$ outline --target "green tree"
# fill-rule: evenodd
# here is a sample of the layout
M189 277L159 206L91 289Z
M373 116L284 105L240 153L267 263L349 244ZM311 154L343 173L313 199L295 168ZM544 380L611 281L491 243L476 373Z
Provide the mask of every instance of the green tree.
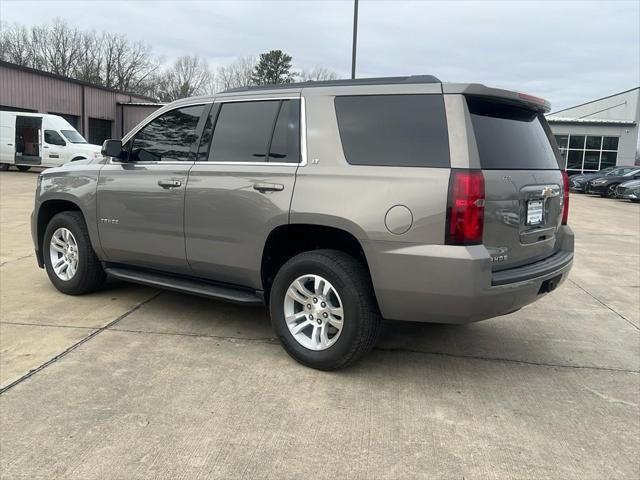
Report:
M291 71L291 66L292 57L288 55L280 50L272 50L260 55L259 61L254 70L252 79L253 83L257 85L289 83L293 81L295 75Z

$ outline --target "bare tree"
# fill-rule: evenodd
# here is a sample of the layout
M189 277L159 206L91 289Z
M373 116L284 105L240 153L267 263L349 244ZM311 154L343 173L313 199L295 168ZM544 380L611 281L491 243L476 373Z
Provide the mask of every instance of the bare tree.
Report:
M38 42L43 59L47 70L58 75L70 76L77 65L81 50L80 31L74 27L70 27L67 23L60 19L56 19L51 26L42 28L40 32L40 41Z
M102 84L102 77L104 61L103 48L100 39L95 31L81 33L80 41L81 47L77 63L72 74L74 78L92 83L98 84Z
M42 68L43 62L39 52L40 36L40 30L37 26L30 29L16 24L10 25L3 23L0 27L0 59L20 65L35 68Z
M190 56L186 55L178 58L168 70L161 72L159 77L157 97L162 101L168 102L183 98L206 93L209 89L212 81L213 76L209 70L206 60L195 56Z
M30 67L103 85L108 87L145 94L151 84L147 79L158 69L159 64L152 56L151 47L141 42L133 43L124 35L109 33L83 32L60 19L55 19L51 25L27 27L16 25L9 26L4 24L0 30L0 59L21 65Z
M252 78L255 66L257 62L255 57L249 56L245 56L228 65L220 67L216 71L214 87L216 91L223 91L232 88L244 87L252 85Z
M336 80L339 78L338 74L326 68L319 66L315 66L313 69L303 70L299 73L299 77L301 81L315 81Z

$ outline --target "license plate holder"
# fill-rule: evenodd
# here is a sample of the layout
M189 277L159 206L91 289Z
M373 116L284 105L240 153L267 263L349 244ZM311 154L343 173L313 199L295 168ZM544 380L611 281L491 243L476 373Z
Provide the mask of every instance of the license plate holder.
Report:
M536 226L537 225L541 225L543 222L543 218L544 204L543 200L529 200L527 203L527 208L526 225Z

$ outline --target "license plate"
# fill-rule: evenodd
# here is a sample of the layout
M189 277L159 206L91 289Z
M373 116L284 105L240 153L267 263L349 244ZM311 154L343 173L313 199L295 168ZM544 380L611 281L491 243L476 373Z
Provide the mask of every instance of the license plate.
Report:
M527 206L527 218L526 225L540 225L543 221L543 200L529 200Z

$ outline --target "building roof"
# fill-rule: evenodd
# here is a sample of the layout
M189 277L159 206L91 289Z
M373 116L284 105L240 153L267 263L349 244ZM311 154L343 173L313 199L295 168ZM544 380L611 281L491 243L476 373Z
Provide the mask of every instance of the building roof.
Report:
M136 107L137 106L144 107L149 106L158 107L158 108L163 106L167 104L166 103L158 102L117 102L118 105L128 106L132 106Z
M569 110L587 105L593 103L620 95L636 90L640 89L640 86L623 91L603 97L586 102L581 104L570 107L565 108L551 113L548 115L553 115Z
M351 86L374 85L405 84L434 83L441 83L441 80L432 75L413 75L415 76L392 77L382 77L317 81L310 81L294 83L273 84L233 88L226 90L220 93L231 93L252 91L259 90L267 90L289 88L329 87L334 86Z
M1 60L0 61L0 66L16 70L18 70L34 74L68 82L93 88L135 97L153 102L153 98L148 96L107 87L97 84L88 82L57 74L24 66Z
M550 123L557 123L580 124L605 125L630 125L632 126L636 124L636 122L632 120L599 119L597 118L582 118L560 117L555 117L551 115L546 117L547 121Z

